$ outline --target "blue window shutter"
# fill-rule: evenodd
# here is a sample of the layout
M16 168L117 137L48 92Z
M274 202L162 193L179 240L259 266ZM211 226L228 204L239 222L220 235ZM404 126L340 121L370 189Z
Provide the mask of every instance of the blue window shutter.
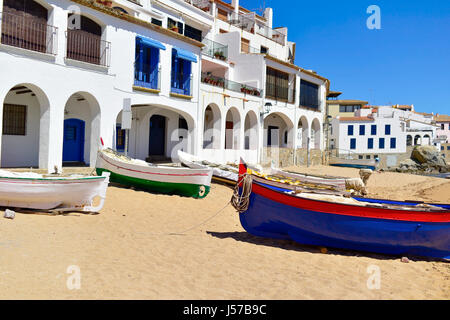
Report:
M183 64L183 90L185 95L190 95L190 84L191 66L191 62L185 60Z
M351 136L352 136L354 132L354 128L353 125L349 125L348 128L348 135Z
M178 88L177 83L178 83L177 79L178 69L178 59L176 56L176 51L173 51L172 54L172 81L171 87L174 88Z
M150 51L151 52L150 59L150 85L152 89L157 89L158 87L158 77L159 69L158 71L159 57L159 50L156 48L151 48Z

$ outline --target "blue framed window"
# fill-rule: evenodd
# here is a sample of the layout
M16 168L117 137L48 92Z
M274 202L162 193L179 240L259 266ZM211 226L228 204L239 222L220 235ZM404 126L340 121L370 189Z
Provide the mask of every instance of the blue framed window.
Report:
M122 130L120 124L117 124L116 127L116 150L119 151L123 152L125 149L125 130Z
M396 147L396 138L391 138L390 141L390 147L391 149L395 149Z
M192 62L197 62L196 57L191 53L182 49L174 48L172 51L172 64L171 87L171 92L188 96L191 96L191 82Z
M377 135L377 125L371 125L371 135Z
M368 141L368 149L373 149L374 147L374 140L373 138L369 138Z
M359 130L359 134L362 136L366 135L365 134L365 125L360 125Z
M157 41L140 37L136 37L136 46L135 75L135 85L138 86L153 89L159 89L159 70L160 50L165 50L165 46Z
M384 149L385 147L385 138L380 138L379 141L379 149Z
M391 133L391 125L385 125L385 135L390 135Z
M354 139L350 139L350 148L351 150L355 150L356 148L356 139L352 138Z
M352 125L348 125L348 136L353 136L354 132L354 126Z

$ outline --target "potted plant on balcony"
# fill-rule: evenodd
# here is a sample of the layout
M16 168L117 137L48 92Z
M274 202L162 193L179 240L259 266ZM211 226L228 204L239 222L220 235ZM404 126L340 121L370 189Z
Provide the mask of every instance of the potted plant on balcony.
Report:
M218 79L218 86L223 88L224 86L224 79Z
M178 27L176 26L174 26L170 28L170 30L175 32L178 33L179 31Z

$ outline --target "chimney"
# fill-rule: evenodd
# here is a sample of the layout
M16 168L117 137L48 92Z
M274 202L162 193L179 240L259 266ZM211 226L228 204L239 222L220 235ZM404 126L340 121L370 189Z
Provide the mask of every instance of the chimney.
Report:
M267 21L267 25L269 28L273 28L273 9L271 8L266 8L264 12L264 19L265 17Z
M239 5L239 0L232 0L232 2L231 3L234 8L234 13L237 14L239 13L239 9L240 3Z

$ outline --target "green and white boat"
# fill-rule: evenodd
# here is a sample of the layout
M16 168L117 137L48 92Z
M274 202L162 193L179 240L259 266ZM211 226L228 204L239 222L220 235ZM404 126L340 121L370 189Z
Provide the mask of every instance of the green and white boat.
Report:
M141 160L133 159L117 153L110 149L103 149L98 151L96 166L96 170L98 175L109 172L111 181L116 183L150 191L156 193L185 196L201 199L206 197L210 190L212 172L211 168L194 169L179 167L174 167L158 165L154 165Z

